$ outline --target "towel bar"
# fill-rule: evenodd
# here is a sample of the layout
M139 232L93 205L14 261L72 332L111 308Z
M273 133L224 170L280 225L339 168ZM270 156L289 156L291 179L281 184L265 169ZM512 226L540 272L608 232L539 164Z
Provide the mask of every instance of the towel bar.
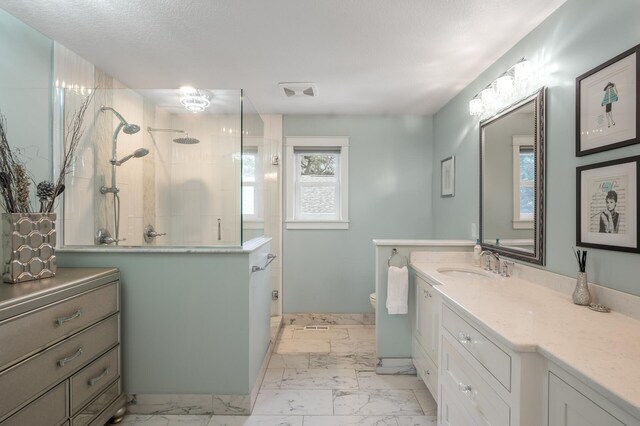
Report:
M277 256L274 254L269 253L268 255L267 253L267 260L266 264L262 267L256 265L252 266L251 271L251 273L265 270L269 265Z
M404 265L401 266L407 266L408 268L408 262L407 258L403 255L399 254L396 248L393 248L387 262L389 268L391 265L391 261L393 257L397 255L401 257L404 262Z

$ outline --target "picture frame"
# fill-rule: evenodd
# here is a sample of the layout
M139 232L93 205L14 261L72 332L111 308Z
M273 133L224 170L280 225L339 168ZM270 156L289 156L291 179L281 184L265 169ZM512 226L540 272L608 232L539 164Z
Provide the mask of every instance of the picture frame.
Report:
M455 160L454 156L451 156L442 160L441 161L441 197L454 197L455 193Z
M638 83L640 75L640 44L606 62L576 78L576 156L582 156L630 145L640 143L640 121L637 116L640 109L640 87Z
M640 202L638 190L640 186L640 155L578 167L576 168L577 198L576 242L578 246L626 252L639 253L640 229L638 218L638 212L640 208Z

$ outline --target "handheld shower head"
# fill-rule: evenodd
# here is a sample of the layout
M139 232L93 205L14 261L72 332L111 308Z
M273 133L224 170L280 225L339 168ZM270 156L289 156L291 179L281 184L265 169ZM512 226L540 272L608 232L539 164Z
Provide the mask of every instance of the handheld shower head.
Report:
M144 148L139 148L132 153L115 162L115 165L119 166L126 162L127 161L132 158L140 158L145 156L149 154L149 150Z

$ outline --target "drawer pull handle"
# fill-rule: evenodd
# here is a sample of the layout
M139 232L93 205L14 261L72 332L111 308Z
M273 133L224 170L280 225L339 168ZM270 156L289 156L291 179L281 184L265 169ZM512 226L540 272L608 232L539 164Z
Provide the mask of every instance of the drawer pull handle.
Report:
M471 385L465 384L459 381L458 386L458 387L461 393L472 399L473 399L475 395L474 396L475 393Z
M94 378L88 380L88 382L89 386L93 386L98 382L105 377L110 373L110 369L109 368L105 368L103 372L98 376Z
M68 357L62 359L58 361L58 366L63 367L69 362L73 360L82 355L83 351L83 347L80 347L74 354Z
M67 322L81 317L82 313L82 309L78 309L75 313L69 316L65 317L61 317L56 320L56 325L60 326Z
M458 339L460 343L464 345L472 343L472 339L471 336L461 331L458 334Z

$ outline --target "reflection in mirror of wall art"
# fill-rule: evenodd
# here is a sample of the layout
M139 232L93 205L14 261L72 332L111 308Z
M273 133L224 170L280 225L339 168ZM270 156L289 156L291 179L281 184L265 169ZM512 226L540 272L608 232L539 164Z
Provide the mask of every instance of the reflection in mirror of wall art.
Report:
M579 167L576 169L577 177L577 245L581 246L620 251L640 253L638 242L640 238L640 229L638 221L638 211L640 206L638 197L640 156L626 158Z
M544 265L544 87L534 94L520 101L504 111L482 122L480 126L480 240L483 248L513 258Z
M441 161L441 197L453 197L455 194L455 159L453 155Z
M581 156L634 144L640 143L640 122L637 118L637 113L640 109L640 88L638 81L640 70L640 44L580 76L576 80L576 155Z

